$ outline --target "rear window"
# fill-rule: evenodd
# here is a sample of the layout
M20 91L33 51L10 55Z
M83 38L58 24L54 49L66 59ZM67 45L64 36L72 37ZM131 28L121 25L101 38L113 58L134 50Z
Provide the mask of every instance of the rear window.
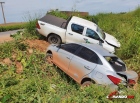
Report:
M81 45L70 43L72 44L65 44L61 46L61 49L65 50L73 54L77 51L80 46Z
M105 57L105 58L116 72L126 71L126 69L125 65L119 58L115 57Z

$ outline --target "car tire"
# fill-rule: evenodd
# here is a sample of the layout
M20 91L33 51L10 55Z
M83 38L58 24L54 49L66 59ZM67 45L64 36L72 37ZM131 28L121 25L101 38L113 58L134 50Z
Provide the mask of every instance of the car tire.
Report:
M45 61L49 64L53 65L53 55L51 54L47 54L45 58Z
M51 44L61 44L61 42L62 42L60 37L59 36L55 34L51 34L47 39L47 41Z
M82 87L87 87L91 85L93 83L90 81L85 81L82 85Z

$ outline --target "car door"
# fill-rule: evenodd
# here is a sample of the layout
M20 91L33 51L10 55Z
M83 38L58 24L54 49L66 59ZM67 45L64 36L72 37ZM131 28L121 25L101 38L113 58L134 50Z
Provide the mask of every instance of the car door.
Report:
M94 30L87 28L86 31L84 38L87 42L88 43L98 44L102 45L99 43L102 43L98 40L100 40L100 37L98 35Z
M86 41L84 40L83 37L84 26L73 23L71 23L70 25L69 23L66 33L66 42L69 43L82 43Z
M79 84L81 80L85 75L86 75L90 73L97 65L97 63L93 62L97 59L96 58L92 60L93 56L96 55L94 52L89 49L85 47L83 47L72 59L69 66L69 70L68 71L72 78L75 79Z
M61 69L65 72L67 73L67 72L69 65L69 64L71 60L74 55L74 54L78 49L80 46L78 44L74 44L73 43L69 44L63 44L60 48L56 53L53 58L54 58L54 63Z

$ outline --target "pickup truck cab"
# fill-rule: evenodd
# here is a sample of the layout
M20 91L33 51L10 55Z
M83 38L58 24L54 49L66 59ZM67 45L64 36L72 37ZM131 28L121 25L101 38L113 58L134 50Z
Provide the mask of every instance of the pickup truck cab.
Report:
M48 14L46 15L37 21L37 30L41 35L45 36L48 42L52 44L69 43L89 43L98 44L109 51L113 53L115 52L115 48L119 48L120 46L120 44L116 38L109 34L104 32L94 23L90 21L74 16L71 17L67 20L53 16L53 15Z

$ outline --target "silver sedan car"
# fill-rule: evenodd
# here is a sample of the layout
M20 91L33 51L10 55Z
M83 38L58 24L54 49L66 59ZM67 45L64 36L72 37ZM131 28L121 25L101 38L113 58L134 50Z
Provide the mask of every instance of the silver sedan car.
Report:
M77 82L83 86L87 86L93 83L104 85L109 85L111 88L116 89L118 88L118 84L122 83L127 86L130 85L130 86L134 86L136 83L138 78L138 74L136 72L127 70L125 63L115 55L111 53L105 49L98 45L94 44L84 44L72 43L68 43L70 44L53 45L53 44L48 47L47 50L46 55L46 59L48 63L54 64L60 68L63 71Z

